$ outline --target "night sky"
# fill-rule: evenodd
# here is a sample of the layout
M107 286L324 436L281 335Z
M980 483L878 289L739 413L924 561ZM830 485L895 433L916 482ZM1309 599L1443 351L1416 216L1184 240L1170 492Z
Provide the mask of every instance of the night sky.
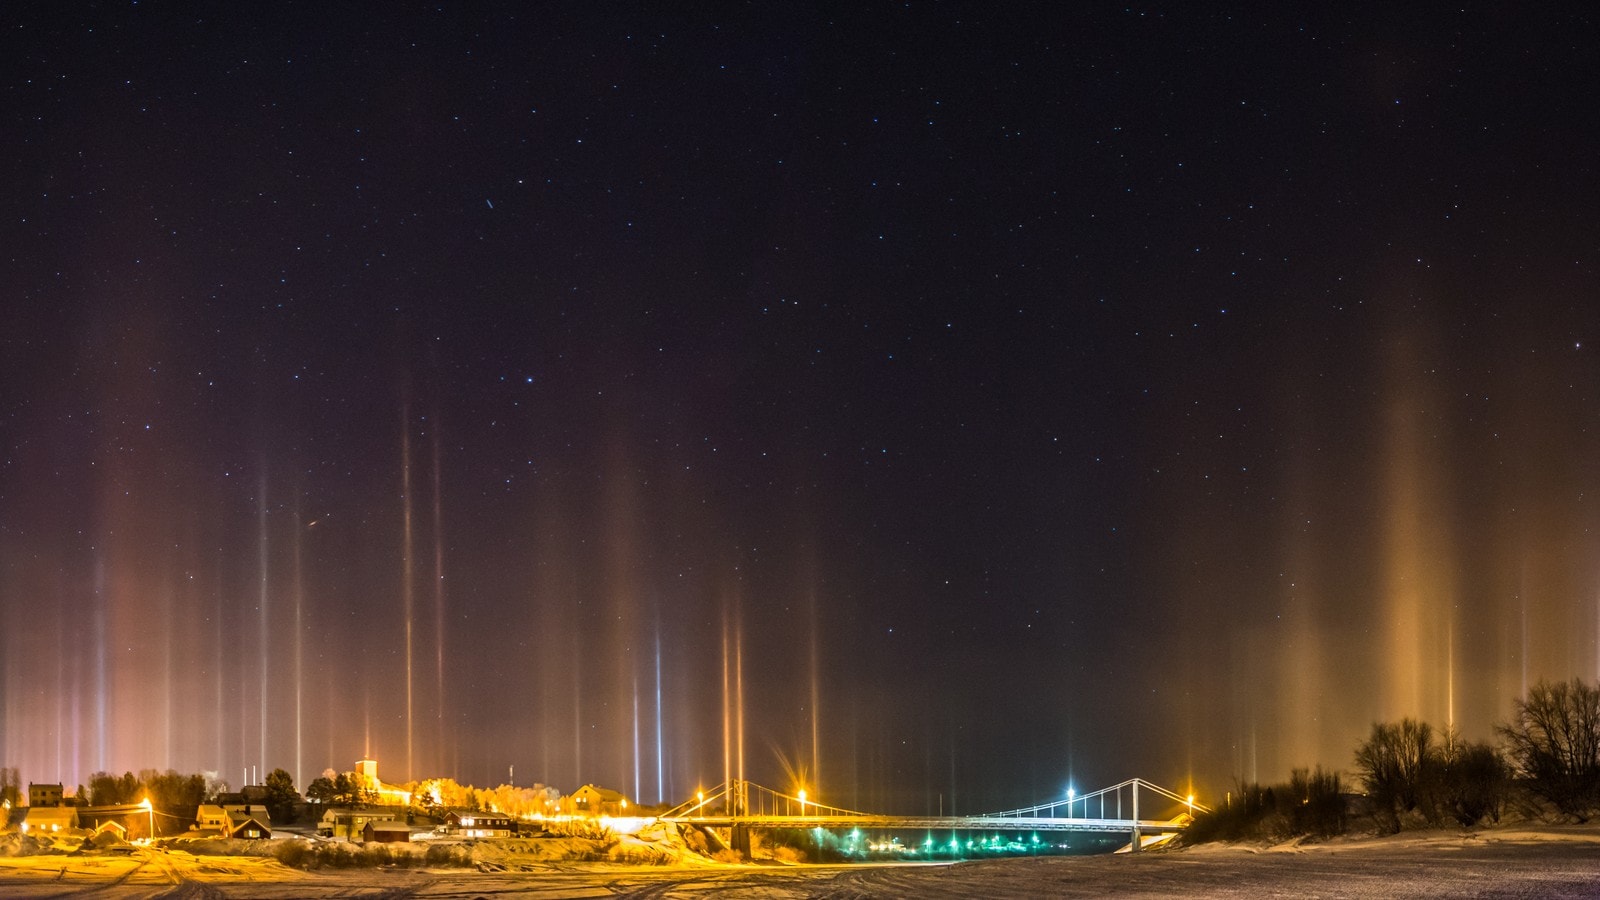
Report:
M1414 715L1483 739L1534 679L1600 675L1600 128L1600 29L1584 4L1367 11L1063 4L181 4L6 4L0 22L0 759L34 781L84 782L94 770L291 771L298 784L371 753L388 781L442 775L473 783L607 784L643 801L678 800L740 768L753 780L852 808L916 813L1002 809L1139 776L1206 795L1317 763L1344 769L1371 722Z

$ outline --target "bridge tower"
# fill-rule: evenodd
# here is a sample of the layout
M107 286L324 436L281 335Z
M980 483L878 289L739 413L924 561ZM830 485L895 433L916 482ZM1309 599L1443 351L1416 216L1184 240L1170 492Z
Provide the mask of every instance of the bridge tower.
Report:
M1136 777L1132 784L1132 820L1130 852L1139 852L1141 848L1141 837L1139 823L1139 791L1140 781Z

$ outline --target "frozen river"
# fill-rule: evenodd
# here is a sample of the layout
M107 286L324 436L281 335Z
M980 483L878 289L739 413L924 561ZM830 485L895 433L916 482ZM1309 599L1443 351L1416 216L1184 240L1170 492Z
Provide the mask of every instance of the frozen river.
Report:
M1133 856L1053 857L919 865L620 867L595 864L529 865L526 870L488 873L462 870L369 870L302 873L262 860L157 852L123 859L46 857L0 859L0 896L26 898L88 896L110 898L261 898L271 900L306 897L528 898L641 897L664 898L815 898L1252 897L1388 898L1425 897L1586 898L1600 896L1600 830L1549 830L1374 839L1257 852L1238 848L1207 848Z

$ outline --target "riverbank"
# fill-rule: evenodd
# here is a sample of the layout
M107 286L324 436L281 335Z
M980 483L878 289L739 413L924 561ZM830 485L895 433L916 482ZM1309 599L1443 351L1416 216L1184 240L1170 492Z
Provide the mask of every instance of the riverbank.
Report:
M603 897L635 893L656 898L703 897L708 889L773 900L808 897L916 896L929 898L1118 897L1233 897L1274 895L1362 900L1395 897L1593 897L1600 882L1600 826L1521 826L1468 832L1445 831L1266 845L1226 844L1114 856L997 859L946 864L844 865L729 865L706 861L690 865L645 866L508 857L501 871L412 868L304 872L264 858L196 856L179 851L143 850L120 856L0 858L0 896L42 898L92 892L95 897L251 898L258 900L330 897L371 890L420 898L512 894L528 898Z

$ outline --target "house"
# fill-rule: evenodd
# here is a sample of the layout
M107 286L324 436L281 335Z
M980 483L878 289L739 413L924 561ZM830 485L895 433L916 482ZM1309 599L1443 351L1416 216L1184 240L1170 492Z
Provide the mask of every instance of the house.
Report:
M28 806L33 807L60 806L64 801L64 789L61 783L47 784L37 784L29 782L28 791Z
M225 838L248 839L270 839L272 826L270 816L265 807L254 804L202 804L197 811L194 829L204 834L213 834Z
M139 837L150 837L150 831L153 818L150 808L142 804L122 804L92 807L88 806L78 808L78 817L79 827L98 832L108 823L115 823L123 829L124 836L130 832Z
M120 823L108 821L86 838L80 849L85 851L96 850L109 850L120 847L126 847L128 835Z
M489 838L510 837L516 833L518 823L511 817L503 814L474 811L453 810L445 814L443 829L445 833L470 838Z
M14 817L23 833L38 834L53 834L73 831L79 826L77 807L59 806L47 806L35 807L29 806L13 812L21 814Z
M247 806L242 810L228 810L229 826L224 836L236 839L267 839L271 838L270 821L263 807L254 807L258 811L254 813L244 811L252 808Z
M237 838L270 838L272 825L269 813L265 806L251 803L244 804L223 804L222 808L228 817L228 822L223 831L224 837ZM259 833L241 833L242 829Z
M626 797L619 792L590 784L585 784L572 794L562 800L563 811L569 815L582 816L614 816L629 815L630 804Z
M368 822L388 820L386 814L376 811L353 811L349 809L330 808L324 812L318 826L318 832L321 836L333 838L341 837L350 840L359 840L363 839L365 826Z
M400 842L402 843L411 841L411 829L403 822L391 820L368 821L363 827L362 832L363 841L369 843L377 842L382 843Z
M270 815L266 807L258 804L248 803L244 804L222 804L223 809L229 814L231 819L241 815L254 818L269 827L271 826Z
M198 831L215 832L219 835L226 836L231 822L227 810L220 805L210 804L203 804L198 807L196 818L195 827Z

